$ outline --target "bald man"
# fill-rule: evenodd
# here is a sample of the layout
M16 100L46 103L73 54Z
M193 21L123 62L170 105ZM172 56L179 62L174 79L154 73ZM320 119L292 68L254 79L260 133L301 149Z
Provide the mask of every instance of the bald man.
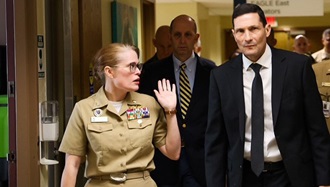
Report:
M176 114L178 119L178 123L182 140L182 147L179 161L174 161L162 156L159 151L155 151L154 161L156 169L151 172L151 176L156 182L158 187L206 187L204 159L204 146L205 132L207 123L208 99L210 72L216 66L214 62L201 57L194 51L194 47L198 40L200 35L197 31L197 26L195 20L191 17L187 15L179 15L173 19L170 25L170 40L172 41L173 49L172 55L144 67L141 75L139 92L147 94L155 97L154 91L157 81L164 78L170 80L171 84L175 84L178 92L178 100L176 108Z
M310 53L309 52L309 47L310 45L308 40L306 36L302 35L297 35L294 40L294 46L293 44L294 52L296 52L302 54Z
M294 40L293 49L293 51L297 53L306 55L307 56L313 61L310 62L315 63L315 61L310 52L309 53L309 48L310 44L307 37L303 35L297 35Z
M156 49L156 51L155 55L144 63L144 65L163 59L166 57L167 57L172 53L173 49L170 39L170 27L167 25L163 25L159 27L156 32L155 37L153 40L153 44Z

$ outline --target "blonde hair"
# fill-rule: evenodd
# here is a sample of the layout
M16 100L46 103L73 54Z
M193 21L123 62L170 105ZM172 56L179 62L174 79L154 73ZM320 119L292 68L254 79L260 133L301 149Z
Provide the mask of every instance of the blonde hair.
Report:
M93 74L96 80L100 80L104 86L105 81L104 68L107 66L113 67L116 66L121 59L119 54L124 52L128 50L132 50L136 52L139 59L139 50L136 46L128 44L118 43L112 43L101 48L95 55L92 62L94 67L94 71Z

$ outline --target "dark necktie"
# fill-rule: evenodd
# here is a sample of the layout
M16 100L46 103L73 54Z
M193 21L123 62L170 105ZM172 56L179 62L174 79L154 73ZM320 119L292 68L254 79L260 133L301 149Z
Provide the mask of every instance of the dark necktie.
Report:
M260 175L264 168L264 154L263 150L264 134L264 111L263 92L263 88L261 76L260 77L259 71L261 67L261 65L257 64L251 64L250 67L254 70L255 74L255 77L252 84L252 112L251 121L252 129L251 152L251 168L254 173L258 176Z
M190 102L191 96L191 91L190 87L189 80L186 73L185 72L186 67L187 67L185 63L184 62L181 66L180 64L180 74L179 78L180 92L180 97L181 111L183 119L185 119L187 110Z

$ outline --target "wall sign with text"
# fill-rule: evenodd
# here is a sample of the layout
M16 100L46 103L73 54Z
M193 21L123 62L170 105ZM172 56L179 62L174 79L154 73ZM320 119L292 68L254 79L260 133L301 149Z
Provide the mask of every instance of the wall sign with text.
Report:
M259 5L264 11L265 15L268 16L284 17L299 16L323 16L324 12L324 1L322 0L246 0L247 3L251 3Z

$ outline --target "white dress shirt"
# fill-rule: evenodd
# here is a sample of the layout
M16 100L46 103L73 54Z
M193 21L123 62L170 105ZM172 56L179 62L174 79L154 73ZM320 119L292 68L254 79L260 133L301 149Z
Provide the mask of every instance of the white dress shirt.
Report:
M272 55L270 47L267 45L264 53L259 60L255 62L261 65L260 74L262 79L264 96L264 114L259 114L264 116L264 158L265 162L276 162L282 160L282 158L275 138L272 111L272 102L271 98L272 82ZM245 110L246 120L245 135L244 158L250 161L251 143L251 109L252 111L251 98L252 84L255 74L253 70L249 67L252 62L242 54L243 66L243 84L244 92Z

